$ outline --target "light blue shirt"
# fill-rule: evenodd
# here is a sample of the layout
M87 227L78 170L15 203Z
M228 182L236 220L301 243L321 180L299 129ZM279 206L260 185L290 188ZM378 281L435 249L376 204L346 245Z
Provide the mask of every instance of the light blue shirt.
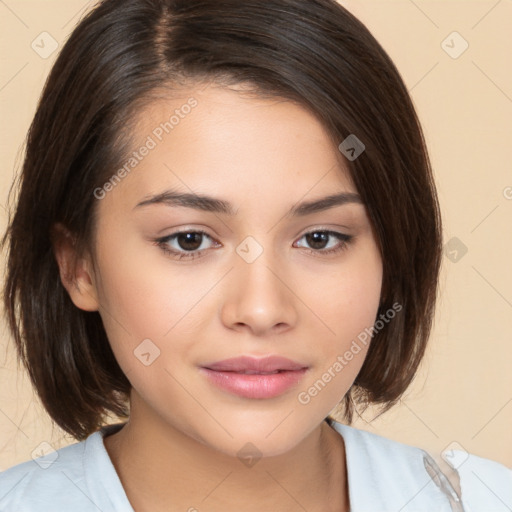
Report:
M338 423L334 423L335 430L342 435L345 445L350 506L352 512L512 512L512 470L499 463L460 451L444 452L445 459L459 474L462 498L461 502L442 472L428 453L420 449L375 434ZM103 435L119 430L123 423L104 427L84 440L65 447L41 457L14 466L0 473L0 512L134 512L103 442Z

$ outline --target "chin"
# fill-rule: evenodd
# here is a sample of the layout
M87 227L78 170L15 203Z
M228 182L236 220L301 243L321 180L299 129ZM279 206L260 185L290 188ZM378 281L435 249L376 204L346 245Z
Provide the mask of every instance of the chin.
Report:
M215 428L204 431L204 427L197 431L197 435L192 436L198 441L228 456L240 458L245 456L252 457L272 457L281 455L288 452L298 446L311 432L317 426L321 424L322 418L316 422L299 420L293 413L283 421L287 414L280 414L276 416L270 416L265 419L260 418L256 419L255 415L244 415L233 422L224 421L229 434L215 422Z
M230 457L237 458L243 463L250 467L253 462L263 458L274 457L282 455L290 451L298 445L302 439L294 439L287 436L277 437L272 440L266 439L264 435L259 438L252 437L244 441L220 439L213 439L209 441L208 445L213 449Z

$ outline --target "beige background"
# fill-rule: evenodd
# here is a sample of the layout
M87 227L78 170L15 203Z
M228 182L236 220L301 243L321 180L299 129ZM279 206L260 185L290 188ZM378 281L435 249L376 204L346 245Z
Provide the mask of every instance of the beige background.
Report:
M512 466L512 236L512 73L510 63L512 44L512 0L467 1L383 0L341 2L367 25L395 61L410 91L422 120L435 171L445 226L445 243L456 237L443 261L441 296L430 348L419 375L400 404L370 425L371 410L354 425L412 445L438 452L450 445ZM30 47L33 41L42 46L40 33L47 32L61 45L84 11L93 4L79 0L4 0L0 2L1 67L0 80L1 134L0 204L4 205L13 176L21 161L21 147L45 79L57 52L44 59ZM52 424L31 390L26 374L16 368L13 346L2 321L0 335L0 471L29 458L42 442L48 442L56 449L75 441ZM5 211L0 208L1 231L5 228ZM466 40L469 45L466 51L456 58L465 45ZM468 248L462 258L461 243Z

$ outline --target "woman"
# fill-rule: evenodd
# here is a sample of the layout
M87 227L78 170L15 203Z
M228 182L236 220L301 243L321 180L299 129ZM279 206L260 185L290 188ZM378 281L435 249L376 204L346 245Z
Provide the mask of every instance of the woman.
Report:
M56 423L80 442L0 473L1 510L224 510L393 511L508 510L512 503L510 470L493 461L454 452L450 471L443 472L427 452L350 427L355 406L374 403L384 412L397 402L412 380L425 351L435 307L442 240L438 201L421 129L409 95L392 61L362 24L332 0L209 1L104 0L81 21L62 50L49 77L29 135L18 200L3 243L10 243L4 299L16 345L45 408ZM336 422L331 415L340 403L348 425ZM128 421L106 426L106 416L112 412ZM476 477L494 483L493 491L475 485Z

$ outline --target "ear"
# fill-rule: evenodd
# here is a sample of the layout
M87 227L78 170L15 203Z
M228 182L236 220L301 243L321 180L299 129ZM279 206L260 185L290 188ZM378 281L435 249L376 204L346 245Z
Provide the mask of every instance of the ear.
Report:
M53 251L59 267L61 281L74 304L80 309L87 311L99 311L99 302L97 296L97 291L94 283L91 258L88 254L84 256L77 254L76 239L62 223L57 223L52 228L52 239Z

